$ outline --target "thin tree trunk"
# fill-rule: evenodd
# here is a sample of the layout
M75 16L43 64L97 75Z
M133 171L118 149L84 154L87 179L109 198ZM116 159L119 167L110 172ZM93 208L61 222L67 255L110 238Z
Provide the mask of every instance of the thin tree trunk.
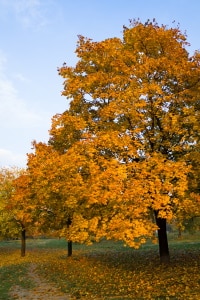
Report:
M166 264L170 262L170 257L169 252L168 241L166 227L166 219L165 219L158 217L158 215L159 211L155 211L155 217L156 223L159 228L158 229L158 233L159 249L160 259L161 263L165 263Z
M26 231L24 227L25 226L22 226L21 235L21 257L24 257L26 253Z
M178 229L178 237L179 239L182 238L182 231L180 227Z

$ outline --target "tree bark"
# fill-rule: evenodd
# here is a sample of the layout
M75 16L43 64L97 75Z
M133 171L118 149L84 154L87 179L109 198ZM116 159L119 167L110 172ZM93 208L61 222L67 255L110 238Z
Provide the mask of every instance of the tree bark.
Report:
M24 227L25 226L22 226L21 235L21 257L24 257L26 253L26 231Z
M168 245L168 241L166 227L166 219L158 217L159 211L155 211L154 214L155 214L155 218L157 226L159 227L158 232L159 250L160 258L160 262L163 263L168 264L170 261L169 249Z
M68 257L72 256L72 241L68 241Z
M180 227L178 229L178 238L180 239L182 236L182 231Z
M68 240L68 257L72 256L72 241ZM72 222L71 218L69 217L67 221L67 227L69 228Z

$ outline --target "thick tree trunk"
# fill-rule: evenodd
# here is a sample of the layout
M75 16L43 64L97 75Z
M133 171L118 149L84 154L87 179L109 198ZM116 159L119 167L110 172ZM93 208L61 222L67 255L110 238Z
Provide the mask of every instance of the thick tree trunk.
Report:
M72 241L68 241L68 257L72 256Z
M24 257L26 253L26 231L24 227L22 225L21 236L21 257Z
M72 241L68 240L68 257L72 256ZM72 222L71 218L69 217L67 221L67 227L69 228Z
M159 227L158 232L159 249L160 259L161 263L165 263L166 264L170 262L170 257L169 252L168 241L166 227L166 219L165 219L158 217L158 211L155 211L155 218L157 226Z

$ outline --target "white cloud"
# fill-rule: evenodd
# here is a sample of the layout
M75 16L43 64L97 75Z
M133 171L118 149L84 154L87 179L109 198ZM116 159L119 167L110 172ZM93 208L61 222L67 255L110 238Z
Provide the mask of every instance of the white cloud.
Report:
M12 151L4 149L0 149L0 168L3 167L9 167L13 166L24 167L26 166L26 157L25 155L13 153Z
M37 0L20 0L15 1L15 11L17 15L18 18L23 25L23 26L28 27L36 26L38 28L36 29L43 27L46 23L46 19L44 15L43 16L41 1Z
M0 0L0 4L4 6L4 10L9 9L13 12L17 20L21 23L23 27L28 28L32 28L35 30L41 29L43 27L48 23L44 7L45 2L44 2L40 0L14 0L10 1L6 0Z
M37 127L37 123L42 121L41 117L27 108L25 103L19 96L16 89L14 87L13 83L8 79L4 78L0 78L0 122L1 126L6 127L22 127L26 126Z
M27 127L37 127L38 125L42 121L42 117L35 112L28 108L25 101L22 100L18 94L18 92L10 78L6 77L6 71L5 67L6 59L4 55L0 51L0 123L1 127L8 128L12 127L16 128ZM21 73L19 78L25 80L25 78Z
M19 73L14 73L14 75L13 75L15 79L16 79L21 82L26 83L24 82L29 82L29 79L27 78L22 74L18 72Z
M4 67L7 61L6 57L1 50L0 48L0 74L3 74L4 70Z
M26 77L19 73L18 79L14 80L12 75L7 75L8 71L6 68L6 57L0 52L0 137L1 135L0 144L0 166L10 166L12 165L25 167L26 157L26 152L31 153L31 143L33 139L40 140L45 136L48 137L48 131L50 124L50 118L47 118L47 113L41 110L38 112L34 111L31 107L32 100L28 99L24 100L19 93L18 89L16 87L17 81L23 80L23 85L29 84L29 81L26 82Z

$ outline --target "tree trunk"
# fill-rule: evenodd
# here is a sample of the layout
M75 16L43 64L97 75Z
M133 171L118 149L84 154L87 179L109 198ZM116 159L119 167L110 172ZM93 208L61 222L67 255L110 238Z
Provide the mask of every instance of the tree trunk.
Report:
M72 241L68 240L68 257L72 256ZM71 218L69 217L67 221L67 227L69 228L72 222Z
M72 256L72 241L68 241L68 257Z
M158 215L159 211L155 211L155 217L156 223L159 228L158 229L158 233L159 249L160 259L161 263L165 263L166 264L170 262L170 257L169 252L168 241L166 227L166 219L165 219L158 217Z
M25 226L22 226L21 235L21 257L24 257L26 253L26 231L24 227Z
M182 231L180 227L178 229L178 238L181 239L182 237Z

